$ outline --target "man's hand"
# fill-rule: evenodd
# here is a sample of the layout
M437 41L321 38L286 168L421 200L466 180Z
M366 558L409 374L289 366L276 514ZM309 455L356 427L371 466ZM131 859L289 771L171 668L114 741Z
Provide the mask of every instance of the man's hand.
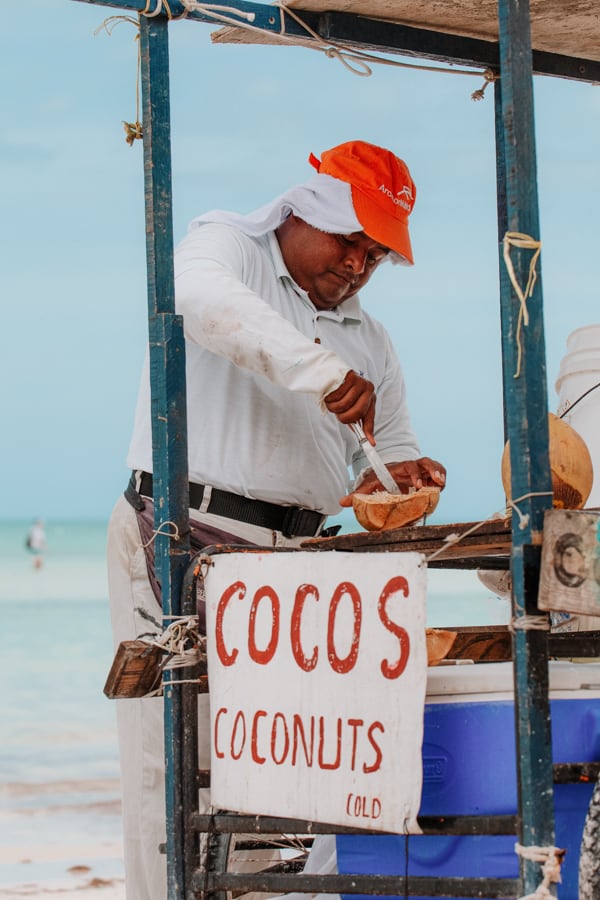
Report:
M419 459L387 464L388 469L403 493L407 493L411 487L417 489L426 486L436 486L444 489L446 482L446 471L444 466L428 457L424 457ZM365 478L358 488L357 493L371 493L384 489L375 474L371 472ZM340 500L340 504L343 508L352 506L352 492Z
M375 396L374 385L356 372L350 369L347 373L343 382L339 387L324 398L324 402L329 412L333 413L342 424L351 424L357 422L362 422L364 432L371 444L375 444L373 433L375 414Z

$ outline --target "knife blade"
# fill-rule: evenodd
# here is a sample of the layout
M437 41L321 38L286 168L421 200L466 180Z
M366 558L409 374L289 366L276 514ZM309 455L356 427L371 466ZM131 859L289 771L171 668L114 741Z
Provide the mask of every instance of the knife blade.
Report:
M352 423L351 427L359 441L362 449L366 456L374 472L387 492L395 494L401 493L399 486L398 486L381 458L375 449L370 443L367 438L362 427L359 423Z

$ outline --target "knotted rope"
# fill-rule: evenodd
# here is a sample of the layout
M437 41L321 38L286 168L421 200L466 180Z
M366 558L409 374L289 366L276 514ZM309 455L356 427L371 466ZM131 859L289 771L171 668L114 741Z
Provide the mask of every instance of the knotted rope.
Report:
M549 889L550 883L561 883L561 874L560 867L566 851L555 847L541 847L535 846L525 847L516 842L514 851L524 859L542 864L543 880L533 893L523 896L519 900L546 900L554 896Z
M198 632L198 616L189 616L185 617L173 617L173 620L160 635L145 636L140 639L150 646L157 647L166 654L158 669L155 682L158 686L144 695L148 697L159 696L163 693L162 677L163 672L185 667L193 666L206 661L206 638ZM198 684L198 678L190 679L170 680L169 685L191 683Z
M542 243L530 236L519 232L510 232L506 231L503 240L503 256L510 280L520 304L516 335L517 349L517 368L513 377L517 379L520 375L522 356L521 331L522 327L527 327L529 323L529 313L527 307L527 301L532 295L537 277L536 264L541 251ZM529 249L534 251L530 261L528 278L524 291L517 280L510 254L511 247L516 247L520 249Z
M521 512L517 504L529 498L539 496L553 496L552 490L545 492L532 492L525 494L513 501L507 499L507 506L504 511L497 511L493 513L487 518L476 523L462 533L453 533L446 536L442 546L426 557L426 563L434 559L445 551L448 547L458 543L484 525L490 522L500 519L506 519L510 513L511 507L517 513L519 520L519 527L522 531L529 523L529 515Z
M488 69L484 72L448 67L422 65L389 59L355 49L334 41L326 41L289 7L281 0L277 0L274 6L279 9L280 21L279 31L271 33L279 42L315 49L323 53L326 57L340 62L353 74L363 77L369 77L372 73L371 63L411 69L481 77L482 73L485 80L484 87L472 95L472 99L482 99L485 87L500 76ZM237 9L200 2L200 0L180 0L186 11L196 11L221 23L234 26L259 34L265 34L264 29L254 25L255 16L251 13L245 14ZM298 23L306 31L307 37L300 37L286 32L286 15Z
M159 534L164 534L176 541L181 540L178 527L175 522L168 520L169 521L162 522L157 529L153 530L152 535L148 541L141 546L145 549L154 542L156 538ZM172 528L172 531L164 529Z
M524 615L517 618L512 618L508 625L509 631L513 632L518 631L527 631L531 630L548 631L550 630L550 622L548 616L536 616Z

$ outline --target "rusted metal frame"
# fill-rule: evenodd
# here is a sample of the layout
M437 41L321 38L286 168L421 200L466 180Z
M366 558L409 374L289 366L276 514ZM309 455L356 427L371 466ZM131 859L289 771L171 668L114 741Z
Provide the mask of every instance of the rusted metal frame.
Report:
M551 491L548 450L546 374L541 277L539 271L532 297L528 300L529 326L519 328L523 351L519 377L515 377L518 363L519 303L504 264L502 239L506 231L523 233L540 240L534 124L530 16L528 0L498 0L501 77L496 90L496 131L498 140L500 272L504 402L507 436L510 440L511 490L513 498L527 497L518 504L522 518L513 513L512 566L513 663L515 674L515 720L521 845L551 847L555 842L547 632L520 628L532 620L525 618L536 616L540 561L540 548L544 511L551 506L551 496L527 496ZM527 282L532 251L512 247L511 254L517 281L524 289ZM520 858L524 894L533 892L540 882L540 865Z
M216 892L230 891L234 894L249 891L273 893L298 892L306 893L357 894L380 896L430 896L468 898L515 898L519 896L519 880L510 878L477 878L389 875L332 875L272 873L267 872L247 873L229 873L196 873L193 880L193 889L203 892L204 900L211 900Z
M174 291L168 36L168 20L163 17L153 18L141 17L140 23L145 201L153 466L154 486L155 564L162 591L163 627L167 627L181 612L181 584L190 556L187 488L187 438L184 341L182 319L175 314ZM166 841L168 900L183 900L185 879L185 819L187 811L182 791L185 783L182 750L183 705L181 685L171 685L171 680L180 680L183 674L166 671L163 676L164 690Z
M585 763L555 763L553 767L555 784L595 784L600 774L600 762L587 762Z
M250 815L221 812L212 814L197 814L190 819L190 827L200 832L209 832L213 834L243 834L270 835L277 833L308 834L365 834L363 830L351 827L264 815ZM443 834L460 835L507 835L516 834L517 819L514 815L450 815L446 816L426 816L418 817L418 822L424 834L437 835Z
M468 66L490 68L496 71L499 67L499 50L497 42L395 23L342 12L329 12L321 15L294 8L294 12L325 40L335 41L367 51L393 53ZM533 73L596 83L600 82L600 62L543 51L532 50Z

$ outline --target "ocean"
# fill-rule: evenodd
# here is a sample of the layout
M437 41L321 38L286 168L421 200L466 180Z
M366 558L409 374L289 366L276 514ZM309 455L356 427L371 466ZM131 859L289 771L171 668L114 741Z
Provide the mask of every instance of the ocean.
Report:
M105 559L106 523L46 522L47 546L40 569L25 544L30 522L0 522L0 606L3 622L0 770L0 832L4 835L0 852L0 896L23 896L24 886L55 883L84 874L90 879L119 879L123 877L118 756L114 704L103 695L103 688L113 657L108 607ZM485 589L473 571L430 570L428 576L428 625L435 626L502 624L508 621L508 605ZM351 516L341 517L344 532L354 530Z
M119 776L114 707L102 691L113 657L108 611L105 560L106 523L46 523L47 548L41 568L34 568L34 557L24 546L30 522L0 523L0 604L4 636L1 658L2 676L0 766L0 831L3 836L0 860L0 889L7 885L44 883L88 873L90 878L111 879L123 876L122 864Z

